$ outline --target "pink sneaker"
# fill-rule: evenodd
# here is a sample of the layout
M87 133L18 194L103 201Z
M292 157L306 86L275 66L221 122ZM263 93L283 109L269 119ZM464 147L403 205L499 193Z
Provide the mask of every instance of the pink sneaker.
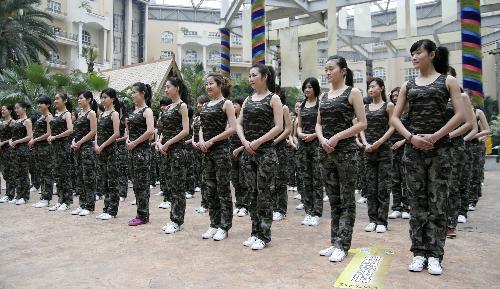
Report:
M135 217L135 218L129 221L128 224L130 226L136 226L143 225L147 223L147 221L145 221L139 218L140 217Z

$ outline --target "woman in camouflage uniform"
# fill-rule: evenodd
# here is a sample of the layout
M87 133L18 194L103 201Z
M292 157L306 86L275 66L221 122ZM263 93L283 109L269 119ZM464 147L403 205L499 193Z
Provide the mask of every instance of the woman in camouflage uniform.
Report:
M438 275L442 273L441 263L444 253L444 248L447 220L446 216L451 162L449 133L462 123L464 119L464 108L458 83L454 77L446 75L448 67L448 50L443 47L437 47L433 41L425 39L415 42L410 49L413 66L420 71L420 76L404 83L401 88L395 110L392 119L392 124L407 141L403 158L407 176L407 182L410 198L410 237L412 241L411 250L414 256L408 268L414 272L421 272L426 264L429 274ZM450 120L446 120L446 106L451 96L455 114ZM409 107L408 114L409 126L407 129L401 122L400 117L407 103Z
M196 208L195 211L200 214L205 213L208 209L208 205L207 192L204 180L203 179L203 168L202 161L203 155L201 151L198 146L199 138L199 134L201 123L200 113L202 109L204 104L210 100L206 95L202 95L197 98L197 110L193 117L193 120L191 125L192 129L192 134L191 145L194 149L193 160L193 168L195 180L195 192L199 192L201 195L201 202L200 207Z
M244 177L244 168L242 162L242 157L244 148L238 135L233 135L230 139L232 155L231 172L231 182L234 188L235 194L235 208L233 211L233 215L237 215L239 217L243 217L248 215L248 191ZM241 108L244 102L246 97L240 96L233 100L233 105L235 113L236 118L238 118L241 111Z
M12 151L9 145L9 141L12 137L12 125L16 117L17 117L14 111L14 105L3 105L1 108L2 120L0 123L0 168L4 181L5 179L6 194L0 199L0 203L5 203L10 201L14 199L15 193L15 179L13 179L13 173L14 166L11 161L12 159L11 155Z

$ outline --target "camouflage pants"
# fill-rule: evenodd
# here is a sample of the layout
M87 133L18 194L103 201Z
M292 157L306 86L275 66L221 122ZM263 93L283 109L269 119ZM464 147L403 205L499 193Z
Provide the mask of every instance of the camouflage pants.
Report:
M245 183L244 178L244 169L242 166L242 158L243 152L241 152L236 159L233 155L231 162L231 182L234 188L235 192L235 207L239 209L242 208L248 208L248 190Z
M404 151L404 146L393 151L393 161L392 170L390 174L391 178L391 189L393 197L393 201L392 210L402 212L409 212L409 205L407 184L406 175L405 169L403 164L402 159Z
M12 155L12 149L5 145L0 152L1 172L6 184L5 183L6 189L6 195L12 200L15 196L15 180L14 176L15 172L14 173L15 166L13 162Z
M193 153L193 172L195 184L195 187L199 187L201 190L201 207L206 208L208 208L208 203L206 183L204 179L203 153L199 150L195 149Z
M298 150L292 150L292 159L291 161L292 163L293 161L296 172L295 173L295 181L297 189L297 193L300 194L304 193L303 192L304 182L301 174L298 173L298 169L301 165L300 158L300 154Z
M357 189L361 191L361 196L363 197L367 197L366 180L366 162L364 148L357 150L357 159L358 157L357 166L357 170L356 189Z
M381 145L375 152L366 153L366 172L367 180L366 180L368 216L369 216L370 223L387 226L388 213L390 204L390 193L389 189L391 180L390 176L390 172L392 168L392 149L386 144Z
M183 225L184 221L186 205L186 197L185 199L187 170L186 164L187 160L187 150L182 143L179 147L170 147L166 156L162 156L165 158L164 165L162 172L167 178L167 183L168 193L170 194L171 202L170 220L179 225Z
M451 228L456 228L457 224L457 219L459 214L459 210L461 199L461 184L463 181L465 157L465 145L462 138L458 137L459 138L452 139L453 145L451 148L451 155L452 169L450 176L448 196L447 222L447 226Z
M128 152L126 147L124 143L117 143L116 159L116 163L117 167L119 173L117 177L117 186L120 197L126 198L128 189Z
M194 159L195 149L190 145L186 146L187 156L186 154L186 159L187 163L186 164L187 170L186 183L185 188L186 186L186 192L190 192L189 193L194 195L195 185L194 164Z
M145 144L143 143L131 151L129 151L129 162L128 166L129 170L129 175L132 181L134 193L136 199L137 211L137 217L144 221L149 222L149 209L150 189L149 185L150 179L150 173L151 151L149 144Z
M308 142L300 141L298 151L299 163L300 165L297 169L298 173L303 181L301 200L304 205L305 212L309 215L321 217L323 210L323 188L321 180L319 158L318 152L319 146L319 142L315 140L316 141Z
M251 235L267 243L271 242L271 228L273 220L272 192L271 187L276 169L276 165L278 161L275 148L270 146L259 148L254 155L244 152L242 157L245 179L248 190L249 210L252 222L252 230Z
M289 166L288 171L288 185L292 187L296 187L297 185L296 177L297 171L297 169L295 159L296 150L292 148L290 148L287 150L288 154L288 162Z
M16 199L24 198L25 200L29 200L30 195L29 188L30 190L29 169L29 156L30 152L26 144L20 144L12 149L12 163L15 167L13 171L13 178L15 182Z
M79 149L74 151L75 167L75 173L76 177L77 187L80 188L79 195L79 199L80 207L87 210L91 211L95 211L95 201L96 179L96 155L93 146L93 142L88 142L80 147Z
M30 151L29 149L29 166L30 182L31 186L37 189L40 189L41 184L40 183L40 174L41 172L37 169L36 160L36 155L33 150L32 148Z
M323 182L328 196L331 209L331 244L335 247L343 250L347 252L351 245L352 236L355 220L356 210L354 190L356 182L357 156L355 151L349 152L334 152L327 154L323 149L319 149L319 157L321 161L320 169Z
M98 173L100 176L99 191L105 196L104 203L103 213L108 213L109 215L116 216L118 211L119 203L119 195L117 186L119 173L117 163L117 159L116 146L113 144L106 148L101 154L97 156L98 169Z
M204 177L206 184L210 222L211 222L210 227L215 228L220 228L227 231L232 227L232 206L233 208L230 186L230 176L228 173L231 169L230 149L228 145L221 143L211 148L203 157Z
M47 143L36 143L32 150L32 154L34 155L35 169L39 177L41 196L41 200L52 200L54 179L53 178L52 166L50 164L50 160L52 159L52 155L51 146Z
M156 183L159 178L160 174L159 172L160 156L160 152L155 149L156 148L150 148L151 152L150 171L150 179L149 184L154 187L156 187Z
M282 215L286 215L287 209L287 201L288 197L287 192L287 149L286 145L283 141L282 143L275 145L275 149L278 160L276 167L275 177L273 181L272 190L272 198L273 212L278 212L282 214Z
M473 144L471 148L472 156L471 181L468 199L468 204L476 206L477 203L481 194L482 185L481 185L483 177L484 171L484 161L483 153L484 143L479 141L471 143Z
M73 162L71 158L71 152L70 145L68 141L58 141L52 143L53 159L54 160L53 165L54 178L57 184L58 203L69 205L72 203L72 194L71 196L72 187L71 178Z
M451 172L450 149L447 147L439 148L429 151L423 151L415 149L412 146L406 145L403 160L407 173L407 181L410 199L410 237L412 241L411 250L415 256L442 258L444 254L444 248L446 237L447 215L447 195L449 187L449 177Z

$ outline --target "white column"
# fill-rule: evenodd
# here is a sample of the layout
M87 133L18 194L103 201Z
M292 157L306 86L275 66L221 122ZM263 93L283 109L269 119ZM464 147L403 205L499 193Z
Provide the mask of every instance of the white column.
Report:
M143 62L147 62L148 61L147 57L148 37L148 12L149 8L148 4L144 3L145 7L144 24L143 43Z
M328 55L330 56L336 54L337 54L337 27L336 0L328 0L328 20L327 24L328 30Z
M179 43L178 45L178 50L177 54L175 58L175 60L179 68L180 69L182 65L182 47Z
M252 37L251 16L251 11L250 7L247 6L243 8L243 20L242 24L243 36L242 42L243 50L243 61L251 63L252 61Z
M130 65L131 63L131 42L132 20L132 0L125 0L125 14L124 19L125 17L124 34L124 45L123 49L124 53L124 61L123 65Z
M103 63L106 63L108 59L107 55L108 53L108 31L107 29L103 29L103 50L102 55Z
M78 57L79 59L82 55L83 49L82 36L83 28L83 24L82 22L78 22Z
M318 49L317 40L312 40L308 41L301 42L301 48L302 70L302 81L309 77L315 77L319 79L318 74L318 66L317 62L318 56Z
M207 71L207 47L204 45L202 46L203 50L202 58L204 71Z

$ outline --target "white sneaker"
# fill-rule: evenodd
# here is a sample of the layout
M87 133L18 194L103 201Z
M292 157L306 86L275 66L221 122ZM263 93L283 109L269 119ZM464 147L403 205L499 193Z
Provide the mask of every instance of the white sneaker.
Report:
M246 208L241 208L238 213L238 217L244 217L248 215L248 212Z
M30 189L30 193L33 193L38 191L35 187L31 187Z
M250 247L259 239L253 236L252 236L250 237L245 241L244 240L243 245L247 247Z
M155 188L153 185L150 185L150 188L151 190Z
M459 215L457 219L457 222L460 223L466 223L467 221L466 217L463 215Z
M9 202L9 197L7 196L2 196L4 197L0 198L0 203L4 203Z
M403 212L402 215L402 219L410 219L411 216L410 213L406 212Z
M201 188L200 187L196 187L194 190L195 193L201 193Z
M368 232L373 232L376 228L376 224L374 223L370 223L365 227L365 231Z
M198 214L202 214L206 213L207 209L203 207L198 207L200 208L196 208L195 210Z
M56 204L48 208L50 209L47 210L52 211L56 211L61 205L60 203L56 203Z
M95 195L95 201L98 201L102 199L103 198L98 195Z
M162 196L163 195L163 191L158 191L160 192L153 194L156 196Z
M96 219L100 220L101 219L104 214L105 216L105 213L102 213L98 215L97 214Z
M390 219L394 219L401 218L402 216L401 212L399 211L394 211L390 214L389 214L388 218Z
M358 199L357 202L357 203L362 204L367 202L367 198L363 197L362 197Z
M429 274L434 275L441 275L443 270L442 269L441 265L438 258L433 257L429 257L427 263L427 269Z
M235 208L233 211L233 216L236 216L239 212L239 208Z
M228 232L224 230L220 228L218 228L216 233L213 237L214 240L217 241L221 241L227 238L228 233L226 233Z
M323 200L324 202L328 202L329 201L329 197L328 196L324 196Z
M15 204L18 205L26 204L26 200L25 202L24 198L21 198L17 200Z
M311 216L308 214L307 213L304 219L301 223L303 225L310 225L312 216Z
M84 209L77 215L82 216L88 216L91 212L88 210Z
M304 205L305 204L301 203L300 204L296 206L296 210L304 210Z
M377 225L376 228L376 232L379 233L385 233L387 230L386 226L382 225Z
M298 194L294 196L293 199L300 200L301 200L301 194Z
M414 256L412 260L412 262L408 267L409 271L416 272L421 272L423 269L425 265L426 261L424 257L422 256Z
M206 232L202 234L202 238L205 239L209 239L213 238L215 234L216 234L218 230L217 228L209 227L209 228Z
M172 234L181 231L183 228L182 224L180 227L177 223L173 222L172 222L168 224L164 227L164 232L167 234Z
M129 203L132 205L136 205L136 199L135 199L131 202Z
M80 211L81 213L83 209L80 207L77 208L70 213L73 215L79 215L80 213Z
M160 181L156 181L155 185L160 185Z
M35 207L36 207L36 205L41 201L38 201L36 202L30 206Z
M468 206L468 211L475 211L475 206L471 204Z
M171 207L171 203L167 201L168 202L163 202L158 205L158 208L166 209L170 209Z
M114 218L112 215L105 213L104 212L100 218L100 220L109 220Z
M18 199L13 198L13 199L7 202L10 204L16 204L17 200Z
M319 226L320 222L320 217L318 216L312 216L310 219L310 221L308 225L311 226Z
M193 195L191 193L187 192L185 194L186 199L192 199L193 197Z
M69 209L69 206L64 203L60 205L57 209L57 211L65 211Z
M343 250L337 248L336 247L329 258L329 261L332 262L340 262L345 258L346 254Z
M40 208L47 207L49 204L50 203L46 200L40 200L39 203L38 201L34 207L36 208Z
M265 248L266 246L265 242L257 238L255 242L252 244L251 249L254 250L261 250Z
M361 190L357 189L355 189L355 194L360 194L361 192Z
M280 213L278 212L274 212L273 215L273 221L279 221L283 220L284 216Z
M320 251L319 252L320 256L327 256L327 257L331 256L333 252L336 248L333 246L331 246L327 248Z
M119 201L122 202L126 201L125 200L125 198L124 197L120 197Z

